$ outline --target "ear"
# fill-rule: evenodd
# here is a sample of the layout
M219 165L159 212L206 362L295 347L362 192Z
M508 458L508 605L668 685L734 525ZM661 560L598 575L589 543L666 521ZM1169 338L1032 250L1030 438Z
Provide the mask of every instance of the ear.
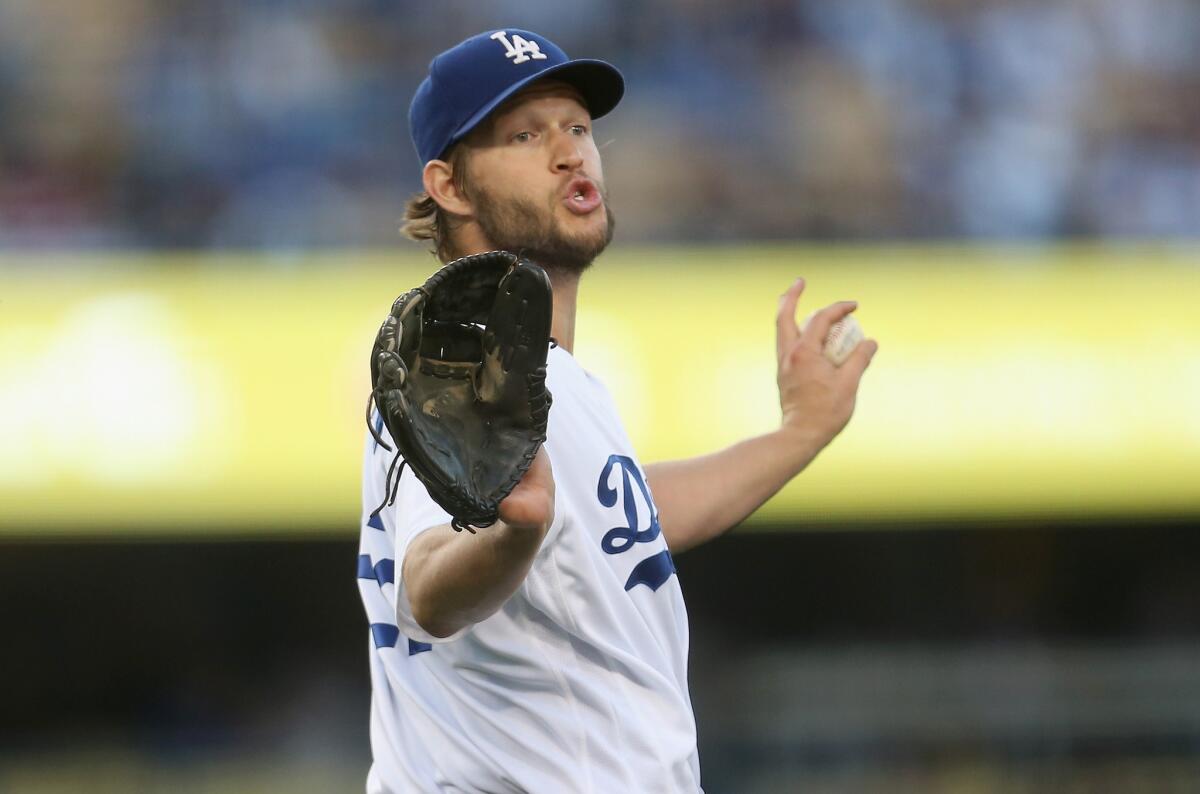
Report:
M458 216L473 217L473 205L464 192L459 189L453 178L453 168L450 163L440 160L431 160L425 166L423 172L423 185L426 193L445 211Z

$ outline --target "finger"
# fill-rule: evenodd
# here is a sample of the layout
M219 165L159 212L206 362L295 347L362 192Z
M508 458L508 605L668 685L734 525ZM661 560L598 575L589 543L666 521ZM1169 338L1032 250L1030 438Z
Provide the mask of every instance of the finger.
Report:
M506 274L499 283L482 338L483 368L476 382L478 398L487 404L518 403L528 399L529 382L525 375L546 366L552 311L552 289L548 276L542 268L523 262Z
M874 357L878 350L878 343L873 339L865 339L857 345L855 349L839 369L847 377L856 381L860 379Z
M781 295L777 317L777 358L782 358L784 351L790 349L800 337L800 332L795 320L795 315L798 301L805 287L804 278L799 278Z
M523 263L507 273L499 283L489 315L483 340L486 356L503 355L502 367L505 372L516 369L524 373L545 365L551 324L552 290L548 276L542 268Z
M823 348L832 326L855 310L858 305L856 301L840 301L824 308L814 314L802 333L801 342L819 353Z

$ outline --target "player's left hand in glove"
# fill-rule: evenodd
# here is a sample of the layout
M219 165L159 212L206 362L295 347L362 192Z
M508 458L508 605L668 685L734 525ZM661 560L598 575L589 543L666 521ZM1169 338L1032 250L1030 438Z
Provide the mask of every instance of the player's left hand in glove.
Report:
M460 258L444 266L420 287L398 297L379 331L371 354L372 399L401 455L435 501L451 515L454 529L489 526L500 517L500 502L512 492L533 463L546 436L551 396L545 385L545 368L550 338L552 295L549 279L543 269L508 252L497 251ZM386 503L394 499L395 460L388 476ZM376 433L376 441L391 449Z

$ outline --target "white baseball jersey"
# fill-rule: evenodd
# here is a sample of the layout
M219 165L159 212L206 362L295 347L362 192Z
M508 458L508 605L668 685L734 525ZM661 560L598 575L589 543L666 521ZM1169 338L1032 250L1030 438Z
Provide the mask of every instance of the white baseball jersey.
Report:
M427 635L413 619L401 574L406 547L423 531L450 521L410 471L403 474L394 506L372 514L384 497L384 481L391 455L368 436L364 462L363 508L358 583L370 625L370 663L373 691L370 726L373 760L366 787L368 792L595 792L696 792L701 790L694 718L687 685L688 623L682 595L647 483L606 388L561 348L551 349L548 362L548 384L553 396L546 444L556 480L555 519L522 586L496 614L443 640Z

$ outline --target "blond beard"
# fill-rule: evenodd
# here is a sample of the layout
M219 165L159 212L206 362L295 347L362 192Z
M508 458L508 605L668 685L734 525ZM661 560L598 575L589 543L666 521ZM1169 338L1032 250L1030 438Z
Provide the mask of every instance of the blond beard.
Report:
M601 193L606 221L603 229L572 237L564 233L554 214L556 205L551 205L549 212L539 211L535 203L529 200L512 198L498 199L482 188L476 187L473 198L476 212L475 218L486 238L495 249L512 251L540 265L548 271L579 275L583 273L607 246L612 239L616 221L608 206L607 194Z

